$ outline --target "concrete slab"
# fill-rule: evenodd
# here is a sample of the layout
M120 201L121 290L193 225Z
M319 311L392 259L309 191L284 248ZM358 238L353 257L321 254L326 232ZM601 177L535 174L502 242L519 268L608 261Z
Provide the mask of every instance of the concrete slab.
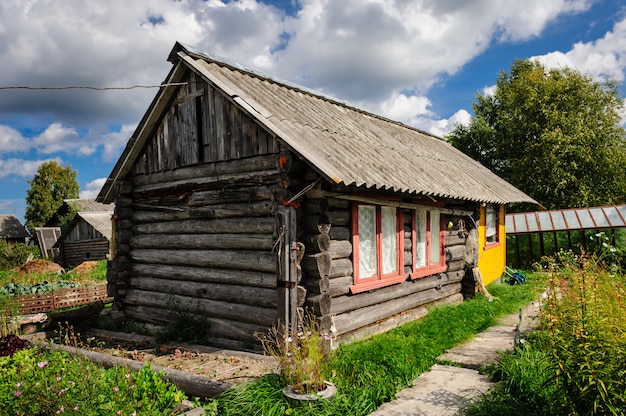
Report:
M413 386L399 392L395 401L383 404L370 416L449 416L456 415L470 404L472 399L477 398L492 387L493 383L489 382L487 376L480 374L476 371L464 368L435 364L429 372L423 374L415 381Z

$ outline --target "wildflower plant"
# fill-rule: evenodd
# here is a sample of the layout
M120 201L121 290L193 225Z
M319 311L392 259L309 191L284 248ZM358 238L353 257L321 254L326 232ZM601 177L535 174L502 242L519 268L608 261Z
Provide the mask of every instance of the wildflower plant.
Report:
M321 391L325 386L326 364L330 355L331 337L327 332L322 332L317 317L312 313L306 312L299 315L300 325L293 331L281 324L275 326L267 333L261 335L257 334L257 338L261 341L264 351L277 359L281 369L281 374L284 378L288 386L298 393L306 394Z
M87 414L128 415L164 415L173 414L175 405L186 399L185 395L171 384L162 379L162 374L155 372L148 366L136 372L130 371L123 367L101 368L85 358L70 355L65 352L51 352L35 347L29 347L18 351L10 356L0 357L0 408L5 410L7 415L52 415L69 413L79 415Z

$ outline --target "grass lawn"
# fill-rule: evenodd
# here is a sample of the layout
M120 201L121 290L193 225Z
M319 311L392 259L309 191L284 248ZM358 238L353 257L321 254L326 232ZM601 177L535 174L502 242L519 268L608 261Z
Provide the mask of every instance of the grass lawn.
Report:
M492 302L480 295L459 305L452 305L435 308L425 317L417 321L405 324L388 332L363 341L342 345L332 353L325 371L328 379L337 386L338 392L332 400L300 404L287 401L282 395L283 380L277 375L267 375L253 382L244 384L227 392L214 403L217 408L216 415L367 415L385 402L393 400L398 391L411 385L414 379L433 365L437 357L453 346L463 342L496 323L499 317L516 312L536 298L541 282L539 275L527 274L528 284L516 286L500 283L492 283L487 289L497 298Z

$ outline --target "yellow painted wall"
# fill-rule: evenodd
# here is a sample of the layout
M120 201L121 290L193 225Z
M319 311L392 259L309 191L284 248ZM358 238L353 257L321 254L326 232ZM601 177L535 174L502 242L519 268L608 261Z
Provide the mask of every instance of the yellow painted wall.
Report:
M481 205L480 210L480 217L478 231L479 246L478 261L478 265L484 284L486 285L496 280L502 276L506 262L506 244L505 221L505 205L499 206L499 244L493 245L487 248L485 247L486 207Z

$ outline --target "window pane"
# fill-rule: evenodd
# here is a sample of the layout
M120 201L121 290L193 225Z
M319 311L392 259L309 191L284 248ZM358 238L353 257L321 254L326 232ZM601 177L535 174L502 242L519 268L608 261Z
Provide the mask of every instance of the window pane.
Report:
M440 247L440 216L439 212L435 211L430 211L430 264L432 265L439 264L441 260Z
M383 206L381 207L382 225L382 254L383 274L388 274L397 271L397 235L396 208Z
M488 204L486 207L486 240L488 243L497 242L497 212L493 204Z
M359 262L359 277L362 278L376 276L377 272L376 249L376 208L373 206L359 205L358 210Z
M417 268L426 267L426 234L427 230L426 215L426 210L416 210L416 222L415 226L416 236L415 248L416 256L416 263L415 267Z

